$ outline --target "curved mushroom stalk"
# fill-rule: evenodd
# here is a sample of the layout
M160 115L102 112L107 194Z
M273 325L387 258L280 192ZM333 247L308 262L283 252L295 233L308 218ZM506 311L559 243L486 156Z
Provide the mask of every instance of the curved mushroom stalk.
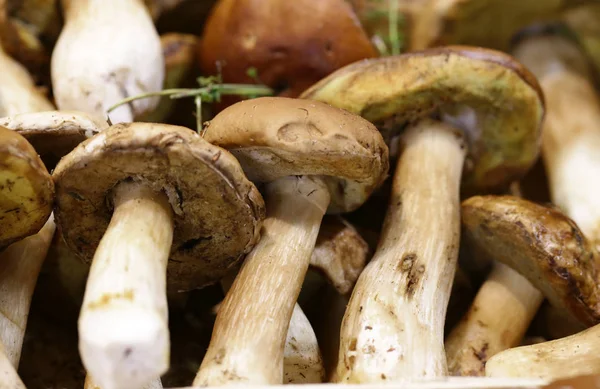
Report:
M361 382L395 380L402 377L437 376L446 375L446 363L443 346L444 320L457 258L459 239L459 186L465 155L463 140L452 128L441 123L423 121L405 132L405 147L399 159L393 183L392 197L377 252L359 278L352 295L342 324L340 353L336 376L340 382ZM402 229L390 228L401 225Z
M469 311L452 331L446 340L445 345L449 371L450 375L469 376L485 376L485 364L490 357L506 349L518 346L541 303L544 296L526 279L514 270L501 263L496 263L493 270L479 290L475 299Z
M489 359L486 365L486 375L490 377L537 377L548 380L562 379L600 373L600 356L597 351L600 346L600 324L579 333L568 337L543 343L515 348L504 351Z
M18 374L15 367L11 362L6 356L3 349L2 345L0 343L0 373L3 377L0 385L1 388L12 389L26 389L26 388Z
M127 97L162 90L164 75L164 60L159 38L147 9L140 0L62 0L65 24L52 54L51 65L52 86L57 106L61 109L75 109L90 113L102 118L107 117L108 108ZM158 102L157 98L135 100L127 105L120 106L109 115L112 122L131 122L138 116L153 109Z

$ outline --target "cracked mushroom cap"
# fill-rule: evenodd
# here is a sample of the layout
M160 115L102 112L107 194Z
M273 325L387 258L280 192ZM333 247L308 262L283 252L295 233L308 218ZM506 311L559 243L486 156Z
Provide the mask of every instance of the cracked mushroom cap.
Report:
M233 83L253 83L253 79L247 75L248 69L255 68L261 82L273 88L283 96L295 97L310 85L338 68L361 59L377 56L377 52L365 33L349 4L344 0L269 0L220 0L214 7L205 25L202 41L198 53L202 71L206 74L216 74L219 62L222 66L223 81Z
M261 222L265 213L263 200L255 186L248 180L236 159L227 151L208 143L196 133L184 127L146 123L131 123L114 125L82 143L59 162L53 174L57 189L56 218L68 247L89 264L111 218L111 191L116 185L127 180L142 181L155 190L166 193L173 210L175 228L168 270L169 290L176 291L191 290L217 281L254 246L258 239Z
M388 149L380 134L372 124L358 116L319 102L281 97L265 97L238 102L222 111L208 124L205 135L206 140L227 149L238 158L250 180L261 182L269 182L286 176L313 175L321 176L328 185L331 201L328 212L333 213L352 211L361 205L386 178L389 166Z
M108 123L83 112L75 111L44 111L46 112L24 113L8 117L0 118L0 125L20 133L31 143L47 167L53 168L63 156L67 154L80 143L108 127Z
M35 233L42 228L52 211L54 196L54 185L51 177L32 145L22 136L16 132L0 126L0 226L0 250L12 243Z
M476 196L464 201L462 205L462 220L466 238L473 245L480 249L491 258L510 266L525 277L548 298L552 304L569 312L584 324L589 325L600 323L600 290L597 285L600 271L600 258L593 245L583 234L574 222L558 210L540 205L513 196Z
M395 56L366 60L349 65L333 73L304 92L300 97L321 101L359 115L382 128L391 126L395 130L408 123L433 115L438 115L447 122L463 130L467 139L468 153L463 176L463 188L467 190L494 190L516 180L526 173L538 157L544 107L543 94L534 76L511 56L492 50L463 46L450 46Z

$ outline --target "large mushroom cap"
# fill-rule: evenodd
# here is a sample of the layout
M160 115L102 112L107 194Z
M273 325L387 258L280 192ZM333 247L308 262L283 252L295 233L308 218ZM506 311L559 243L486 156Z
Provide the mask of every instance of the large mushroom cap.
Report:
M90 262L111 218L111 189L124 180L142 181L155 190L165 192L173 209L175 229L168 271L169 289L176 291L194 289L218 280L235 263L254 246L259 236L260 221L264 218L264 203L257 189L245 176L239 164L230 153L205 141L196 133L186 128L160 124L132 123L113 126L82 143L59 162L53 174L57 189L56 217L68 246L86 262Z
M222 66L222 74L224 82L241 83L254 81L247 74L248 69L255 68L261 81L279 91L284 96L295 97L310 85L340 67L364 58L375 57L377 53L362 28L350 6L343 0L269 0L221 0L215 5L205 25L199 56L203 73L216 74L218 61Z
M469 149L463 181L466 189L487 190L502 186L517 179L529 169L538 157L541 125L544 113L543 94L534 76L513 58L506 54L491 50L462 46L451 46L397 56L366 60L349 65L333 73L304 92L301 97L324 102L357 114L380 126L391 124L395 127L431 115L437 114L464 131L468 139Z
M33 234L41 228L51 214L54 194L54 186L50 175L34 149L24 137L0 125L0 249L20 239Z
M584 324L590 325L600 323L600 290L597 286L600 269L600 258L593 245L585 237L574 222L559 211L518 198L510 196L475 196L463 202L462 209L463 224L466 238L489 257L506 264L522 274L548 298L552 304L569 312Z
M43 111L45 112L26 113L0 118L0 125L20 133L31 143L44 162L47 167L52 168L61 158L72 150L81 142L109 126L107 122L82 112L76 111Z
M358 116L319 102L281 97L266 97L239 102L225 109L210 122L206 131L205 139L229 150L237 157L251 180L261 182L269 182L281 177L300 175L319 175L325 178L331 194L330 212L345 212L353 210L362 204L368 197L385 179L389 167L388 149L378 131L372 124Z

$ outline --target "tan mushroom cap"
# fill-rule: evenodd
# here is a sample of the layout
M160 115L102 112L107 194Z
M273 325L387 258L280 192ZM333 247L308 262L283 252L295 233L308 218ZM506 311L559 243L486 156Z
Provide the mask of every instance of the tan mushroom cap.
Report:
M388 149L376 128L369 122L355 115L319 102L281 97L265 97L239 102L222 111L209 123L205 136L206 140L227 149L236 156L251 181L270 182L282 177L300 175L316 175L324 177L331 195L330 213L352 211L362 204L368 197L385 179L389 168Z
M174 213L174 235L168 270L169 290L176 291L195 289L216 281L257 243L261 222L265 213L263 200L255 186L247 180L238 162L230 153L205 141L196 133L184 127L146 123L130 123L115 125L85 141L60 161L53 174L57 189L56 218L68 246L86 262L90 262L111 218L111 191L120 181L131 180L143 182L155 190L166 193Z
M552 304L569 312L584 324L591 325L600 323L600 289L597 285L600 273L600 257L592 245L585 237L574 222L558 210L539 205L529 201L510 196L477 196L464 201L462 207L463 224L466 238L492 258L513 268L525 277L546 296Z
M83 112L75 111L46 111L44 112L24 113L8 117L0 118L0 125L20 133L31 143L49 169L57 164L58 160L75 148L80 143L108 127L108 122Z
M37 232L45 223L52 211L54 196L54 185L51 177L46 168L34 149L25 138L15 132L0 125L0 249L4 248L14 242Z
M478 189L482 190L495 189L519 178L530 168L538 157L541 125L544 114L543 94L534 76L512 57L497 51L465 46L451 46L429 50L357 62L333 73L304 92L301 97L324 102L359 115L381 127L392 122L395 127L432 115L441 114L442 118L464 130L469 146L469 151L463 176L463 185L466 190Z

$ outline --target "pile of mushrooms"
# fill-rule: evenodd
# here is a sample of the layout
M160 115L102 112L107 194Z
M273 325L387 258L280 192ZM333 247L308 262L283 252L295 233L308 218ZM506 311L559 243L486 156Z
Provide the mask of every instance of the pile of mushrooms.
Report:
M541 383L600 373L600 358L594 353L600 327L600 203L598 197L600 170L600 116L598 3L594 0L296 0L0 0L0 368L0 388L159 389L165 387L263 386L289 384L374 384L455 379L458 386L479 375L483 386ZM538 190L550 203L534 202L531 189Z

